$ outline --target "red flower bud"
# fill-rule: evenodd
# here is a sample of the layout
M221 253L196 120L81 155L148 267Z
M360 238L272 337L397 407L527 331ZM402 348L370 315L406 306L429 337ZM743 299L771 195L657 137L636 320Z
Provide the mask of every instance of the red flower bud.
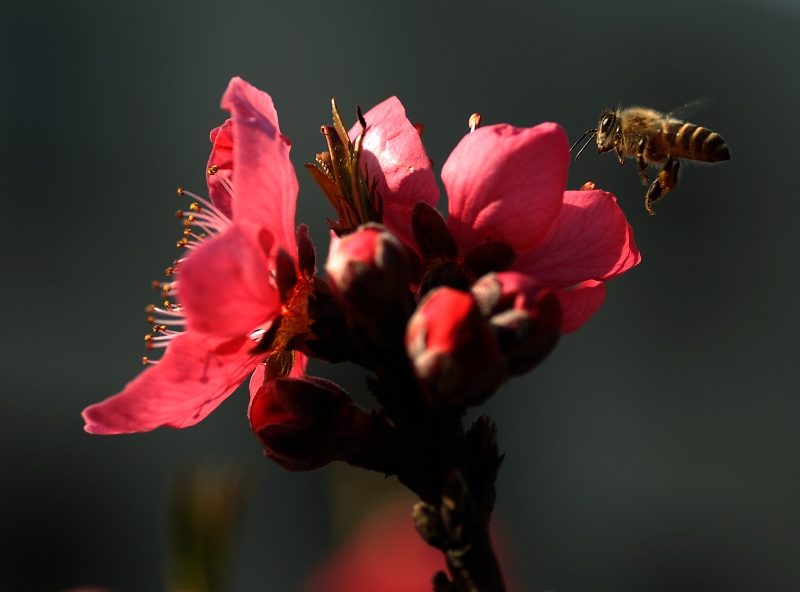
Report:
M472 293L484 315L488 317L500 347L507 361L511 374L518 375L529 371L549 354L558 341L561 330L561 312L558 300L554 293L528 276L514 272L486 274L472 286Z
M434 406L455 405L476 405L487 399L508 376L506 364L491 327L480 311L473 297L468 293L449 288L439 288L425 297L408 323L405 344L417 377L430 405Z
M345 458L344 442L354 413L363 412L354 405L348 394L332 382L314 377L299 378L279 378L269 382L260 388L251 402L249 413L251 427L265 449L265 454L287 470L300 471L317 469L334 460Z
M373 342L379 344L400 339L414 300L409 289L410 271L405 249L399 241L381 225L371 223L360 227L357 231L342 238L331 251L326 267L333 293L344 312L349 325L365 335Z
M338 292L348 299L355 298L376 309L383 303L396 300L399 292L409 291L408 265L404 248L400 242L381 225L372 223L360 227L357 231L341 238L330 254L326 266L326 270Z

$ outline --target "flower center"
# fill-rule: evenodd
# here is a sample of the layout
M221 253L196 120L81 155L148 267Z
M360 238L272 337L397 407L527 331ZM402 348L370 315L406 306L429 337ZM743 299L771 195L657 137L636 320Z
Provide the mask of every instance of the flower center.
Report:
M299 346L305 335L309 333L311 321L308 315L308 303L313 291L312 284L303 277L299 277L282 308L281 314L272 325L277 328L272 336L267 332L256 347L255 351L271 350L265 362L264 385L276 378L289 376L295 361L295 349Z

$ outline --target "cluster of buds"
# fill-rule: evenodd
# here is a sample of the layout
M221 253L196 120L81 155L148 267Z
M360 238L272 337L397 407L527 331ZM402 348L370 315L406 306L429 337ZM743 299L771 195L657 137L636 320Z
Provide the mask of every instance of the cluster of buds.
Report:
M354 362L375 373L370 384L380 406L370 414L358 409L347 394L330 382L304 377L293 378L271 367L274 352L264 365L262 385L251 402L250 423L269 456L287 470L310 470L339 459L402 475L404 463L411 462L408 449L394 449L419 439L414 430L435 421L459 419L467 408L483 403L510 377L527 372L547 356L559 339L561 327L560 303L552 291L524 274L501 270L507 267L507 248L501 245L481 249L481 265L496 268L472 281L470 269L442 256L420 258L382 224L368 221L334 241L325 269L326 277L313 277L313 291L308 302L308 330L293 345L306 356ZM415 219L442 217L421 206ZM379 449L380 459L370 458Z

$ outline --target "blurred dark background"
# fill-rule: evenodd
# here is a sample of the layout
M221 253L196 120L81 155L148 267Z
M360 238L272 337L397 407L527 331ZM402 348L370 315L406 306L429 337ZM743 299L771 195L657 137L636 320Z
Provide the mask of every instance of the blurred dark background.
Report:
M616 194L633 228L643 259L639 267L610 284L606 304L584 328L565 339L538 371L509 383L485 409L496 419L506 460L499 481L498 520L505 522L519 579L534 591L797 591L800 587L800 378L799 371L800 215L795 139L800 121L800 5L747 2L458 2L153 2L122 3L79 1L8 3L0 20L0 164L0 259L3 355L0 359L0 591L52 592L83 584L103 585L121 592L161 589L165 497L175 469L193 463L240 462L257 474L260 489L244 520L232 572L231 591L293 590L335 543L328 491L337 469L290 475L263 458L245 420L247 395L239 391L197 427L118 437L89 436L82 431L81 408L116 392L141 369L144 306L157 296L148 287L175 255L177 185L203 193L209 130L226 118L218 104L230 76L239 75L272 95L298 167L325 147L318 126L329 121L329 99L335 96L348 119L393 94L401 98L412 121L425 123L424 141L438 172L476 110L486 123L507 122L521 127L557 120L575 140L608 106L639 104L665 111L702 96L715 101L692 120L721 133L732 149L731 163L686 167L681 185L648 216L635 168L589 150L570 170L570 188L591 180ZM308 221L322 250L329 205L301 169L298 220ZM360 374L319 365L310 370L360 391Z

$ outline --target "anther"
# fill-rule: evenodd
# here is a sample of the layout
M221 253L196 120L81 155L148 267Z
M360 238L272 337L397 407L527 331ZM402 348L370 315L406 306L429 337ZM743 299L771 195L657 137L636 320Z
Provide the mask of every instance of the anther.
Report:
M154 313L156 308L154 304L149 304L151 305L146 306L145 310L146 314L148 314L149 315Z
M166 268L165 273L168 277L172 275L174 271L174 269L171 265L170 267Z
M177 194L182 196L184 193L184 192L183 188L179 187L177 189Z
M196 213L198 213L201 211L201 207L197 202L193 202L190 206L190 210Z
M153 280L151 283L151 288L157 290L161 288L162 287L161 282L157 280Z
M213 175L217 173L219 169L220 168L216 165L213 165L207 169L207 174L209 175Z
M480 126L481 122L481 115L477 113L473 113L469 118L469 122L470 132L475 131Z
M149 363L149 359L147 356L143 356L142 359L142 364L145 365Z
M183 210L180 210L180 209L175 212L175 218L178 219L182 219L184 215L184 214Z

